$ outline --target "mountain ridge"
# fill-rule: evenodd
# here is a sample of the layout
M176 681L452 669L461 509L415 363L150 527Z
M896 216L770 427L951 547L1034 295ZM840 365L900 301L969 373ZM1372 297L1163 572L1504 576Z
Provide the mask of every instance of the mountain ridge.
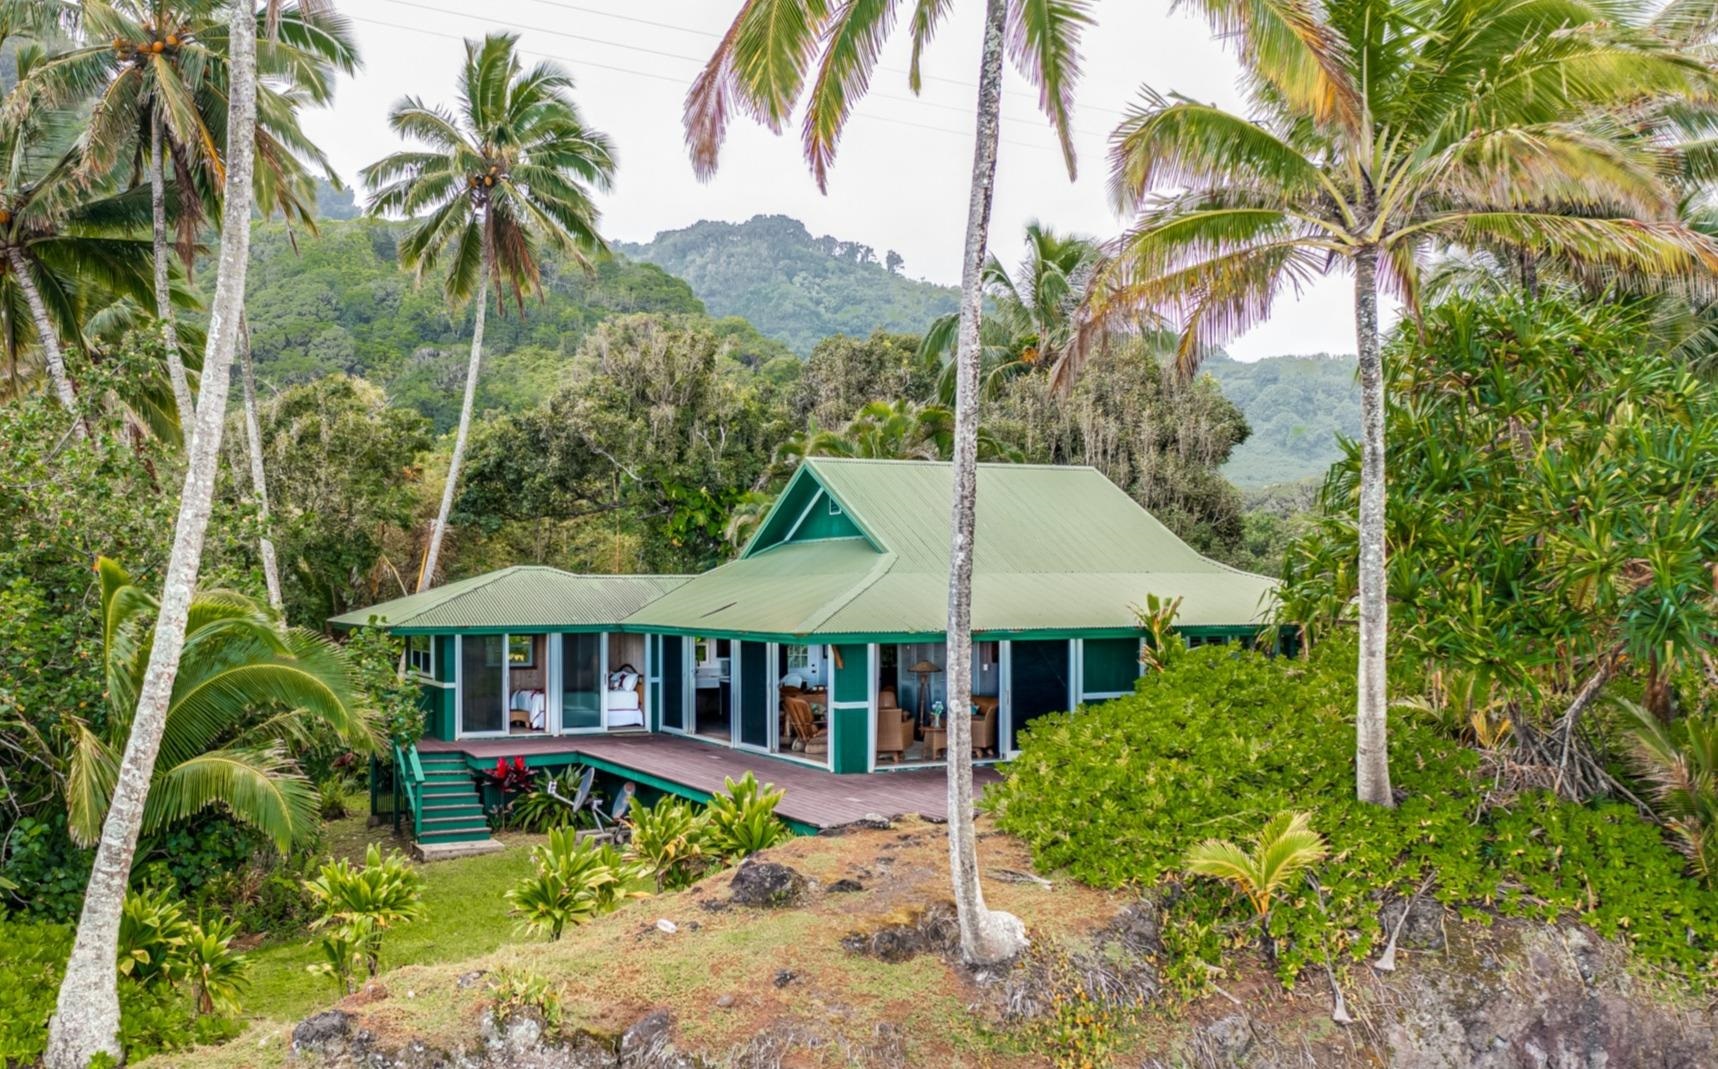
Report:
M958 308L958 289L905 276L899 254L827 235L814 237L802 222L789 216L758 214L742 223L703 220L686 227L658 232L648 243L617 243L614 251L636 261L648 262L685 281L714 317L741 316L764 334L782 341L804 358L822 338L837 334L862 337L876 330L921 334L935 318Z

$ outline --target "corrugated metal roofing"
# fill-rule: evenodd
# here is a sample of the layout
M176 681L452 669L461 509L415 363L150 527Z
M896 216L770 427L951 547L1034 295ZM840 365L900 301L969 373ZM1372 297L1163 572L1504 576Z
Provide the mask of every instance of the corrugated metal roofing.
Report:
M374 617L397 631L443 631L489 629L543 630L556 628L614 626L641 607L687 581L685 576L639 575L582 575L544 566L521 565L502 569L334 617L330 622L336 626L361 627Z
M1269 578L1240 571L1200 556L1094 468L988 463L979 467L973 629L983 633L1133 627L1147 594L1184 597L1177 623L1183 626L1238 626L1264 622L1277 583ZM627 619L629 626L794 635L939 634L946 625L946 579L951 468L947 463L816 458L806 461L796 479L816 479L881 548L859 538L772 544L683 584Z

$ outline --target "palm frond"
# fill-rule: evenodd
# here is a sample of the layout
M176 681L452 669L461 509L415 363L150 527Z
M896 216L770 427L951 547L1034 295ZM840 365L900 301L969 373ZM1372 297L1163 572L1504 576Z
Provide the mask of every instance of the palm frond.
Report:
M1038 89L1040 106L1056 131L1069 177L1076 178L1077 164L1072 141L1071 116L1073 96L1080 73L1079 42L1086 26L1092 23L1089 0L1011 0L1008 27L1008 53L1027 80Z
M224 749L202 754L160 771L146 801L142 832L149 834L220 804L234 820L252 827L269 837L282 853L313 835L319 826L319 795L285 755L276 750Z

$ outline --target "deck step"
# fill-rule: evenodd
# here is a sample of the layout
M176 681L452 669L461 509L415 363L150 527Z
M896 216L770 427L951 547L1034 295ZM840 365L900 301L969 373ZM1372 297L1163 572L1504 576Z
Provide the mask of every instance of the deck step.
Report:
M426 781L423 786L423 794L426 799L432 797L464 797L469 796L474 799L478 796L475 786L469 782L434 782Z
M464 819L426 820L417 837L418 841L431 841L451 835L480 834L486 835L490 833L488 822L479 817Z
M418 837L417 842L421 845L432 845L450 843L481 841L492 837L489 829L485 827L478 830L454 832L427 833Z

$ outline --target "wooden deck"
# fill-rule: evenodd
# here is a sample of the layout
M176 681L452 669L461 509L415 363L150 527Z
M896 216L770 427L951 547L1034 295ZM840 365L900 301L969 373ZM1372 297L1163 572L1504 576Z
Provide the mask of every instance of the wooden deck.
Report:
M682 787L702 798L722 791L724 776L738 778L748 771L786 791L776 812L791 822L816 829L845 825L872 813L888 816L917 815L936 820L947 819L946 773L939 768L838 775L799 763L680 736L640 733L604 735L503 738L449 742L427 739L418 742L420 752L462 752L482 762L524 755L574 756L610 771ZM975 795L1000 777L987 766L974 768Z

